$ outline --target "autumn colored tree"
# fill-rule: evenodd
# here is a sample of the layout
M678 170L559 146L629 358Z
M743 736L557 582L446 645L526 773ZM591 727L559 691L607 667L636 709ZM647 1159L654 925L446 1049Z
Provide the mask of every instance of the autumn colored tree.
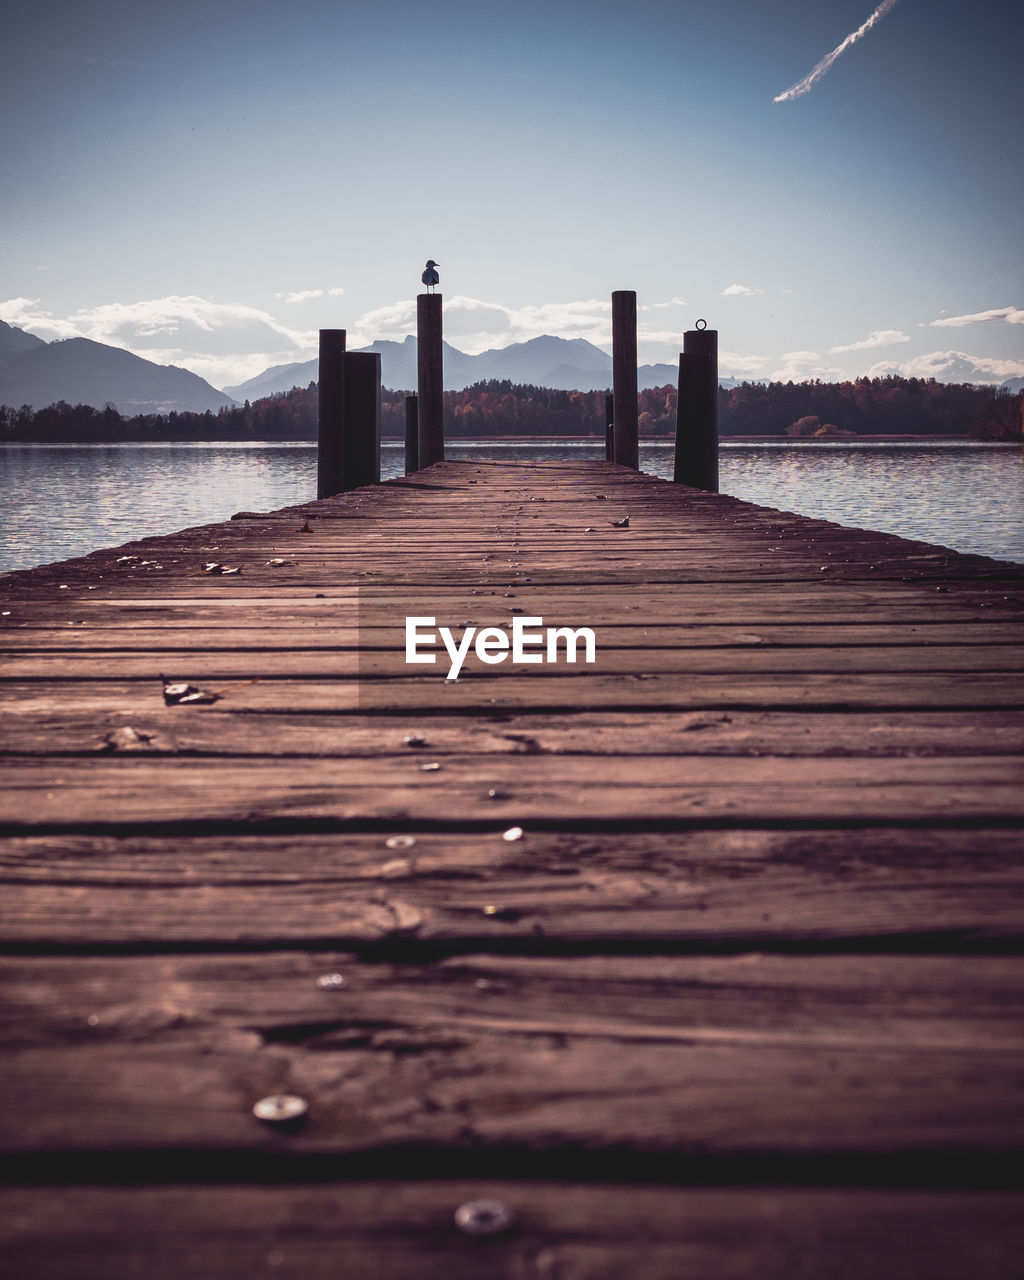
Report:
M841 434L956 436L989 439L1021 439L1022 397L997 388L891 376L837 383L747 383L719 390L719 428L722 436L783 436L803 420L815 419ZM35 412L28 406L0 406L0 440L58 442L265 440L314 441L317 435L317 385L310 385L217 412L124 416L115 409L57 403ZM449 438L604 436L604 391L583 392L488 380L444 395L445 428ZM675 430L676 388L670 385L639 392L641 435L671 439ZM405 393L386 389L382 393L382 435L394 439L405 438Z

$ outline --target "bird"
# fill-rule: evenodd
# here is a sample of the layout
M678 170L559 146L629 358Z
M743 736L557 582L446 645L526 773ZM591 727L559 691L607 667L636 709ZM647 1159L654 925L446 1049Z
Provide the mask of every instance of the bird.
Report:
M430 290L439 283L439 275L436 268L439 264L432 260L428 260L421 277L422 283Z

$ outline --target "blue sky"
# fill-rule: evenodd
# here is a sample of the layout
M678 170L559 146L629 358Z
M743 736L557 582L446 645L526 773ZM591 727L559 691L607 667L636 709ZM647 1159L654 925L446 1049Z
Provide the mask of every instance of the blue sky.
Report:
M152 5L117 0L7 7L0 61L6 121L0 146L0 318L48 338L81 334L192 369L222 387L273 365L313 357L319 326L347 328L352 346L411 333L424 260L440 262L447 339L470 352L548 333L609 344L611 290L638 290L641 360L675 360L683 332L701 316L720 331L722 373L743 377L841 378L885 371L991 383L1024 374L1024 257L1021 253L1024 6L997 0L899 0L804 96L773 102L870 16L872 0L677 0L409 3L405 0L260 0Z

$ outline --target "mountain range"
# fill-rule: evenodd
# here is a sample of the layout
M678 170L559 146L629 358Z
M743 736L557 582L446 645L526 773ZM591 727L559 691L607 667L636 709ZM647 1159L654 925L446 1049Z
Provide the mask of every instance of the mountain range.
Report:
M472 356L443 343L444 390L456 391L481 381L502 380L557 389L590 391L612 387L612 358L587 340L544 336ZM304 387L318 379L318 360L275 366L245 382L223 389L237 400L252 400L287 391L296 386ZM380 340L361 350L381 354L383 385L391 389L411 391L417 387L417 339L410 334L403 342ZM669 363L639 366L638 381L640 389L676 383L678 369ZM723 379L723 385L734 385L734 380Z
M0 320L0 403L17 409L26 404L37 410L62 400L70 404L88 404L100 409L111 403L123 416L215 410L308 386L318 378L318 359L275 366L244 382L218 390L196 374L182 368L156 364L122 349L80 337L48 342ZM444 389L457 391L481 381L498 380L564 390L598 391L612 386L612 361L609 355L587 340L543 336L472 356L444 343ZM417 344L412 334L401 341L378 340L362 350L381 354L383 385L392 390L414 391L417 384ZM665 363L639 366L637 383L642 390L676 383L677 368ZM1024 387L1024 380L1015 377L1004 382L1001 388L1014 393ZM720 378L721 386L735 387L737 379Z
M26 404L37 410L59 401L103 407L110 403L124 416L182 411L203 412L304 387L318 379L318 360L274 366L247 381L219 391L197 375L179 367L156 364L122 349L80 337L48 342L0 320L0 403L17 409ZM587 340L544 336L472 356L444 343L444 389L460 390L477 382L495 379L559 389L589 391L612 386L612 358ZM412 391L417 386L417 343L411 335L402 342L379 340L363 350L381 354L383 384L390 389ZM670 364L640 366L638 379L641 389L676 382L676 369Z
M111 403L122 415L163 414L173 411L203 412L233 405L233 400L197 375L181 368L155 364L122 349L83 338L72 338L49 343L0 321L0 403L17 409L26 404L37 410L62 400L70 404L88 404L100 409Z

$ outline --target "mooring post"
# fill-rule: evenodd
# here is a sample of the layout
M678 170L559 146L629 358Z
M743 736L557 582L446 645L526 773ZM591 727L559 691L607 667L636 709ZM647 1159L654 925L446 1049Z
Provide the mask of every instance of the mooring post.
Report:
M705 321L699 320L696 329L685 332L679 367L674 481L707 491L718 492L718 331L707 329Z
M377 352L346 353L344 360L344 478L343 490L347 490L380 482L381 357Z
M614 462L639 470L638 443L637 320L636 291L614 291L612 296L613 392L613 434Z
M344 386L346 330L321 329L319 335L318 398L318 458L317 499L326 498L342 491L344 487L344 441L345 419Z
M614 461L614 443L613 434L614 412L614 396L606 393L605 400L605 461Z
M443 391L442 295L434 293L417 295L418 417L419 467L423 468L444 460Z
M418 397L414 394L405 397L405 473L409 474L419 470L418 409Z

